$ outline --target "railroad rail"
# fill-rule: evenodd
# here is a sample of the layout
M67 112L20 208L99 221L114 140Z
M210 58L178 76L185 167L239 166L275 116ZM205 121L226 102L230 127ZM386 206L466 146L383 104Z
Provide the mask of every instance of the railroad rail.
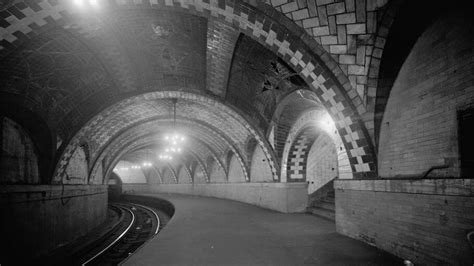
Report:
M101 246L101 248L94 248L95 252L85 258L88 258L80 265L116 265L127 258L132 254L147 241L160 232L158 231L166 224L161 222L160 215L156 212L160 212L144 205L122 202L113 204L113 206L121 210L127 217L124 217L123 224L119 227L123 229L113 234L113 239L109 239L105 247L103 240L96 244L97 246Z

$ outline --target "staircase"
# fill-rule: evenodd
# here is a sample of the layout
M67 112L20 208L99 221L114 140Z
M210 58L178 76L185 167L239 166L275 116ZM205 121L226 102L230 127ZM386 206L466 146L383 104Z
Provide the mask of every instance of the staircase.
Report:
M318 190L313 193L314 194L309 195L309 202L308 206L306 210L307 212L317 216L325 218L332 221L335 221L335 193L333 185L334 185L334 181L330 181L325 185Z

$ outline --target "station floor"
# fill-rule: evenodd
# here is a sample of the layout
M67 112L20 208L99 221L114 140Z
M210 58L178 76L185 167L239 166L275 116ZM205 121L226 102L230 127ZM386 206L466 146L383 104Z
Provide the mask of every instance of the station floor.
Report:
M334 223L325 219L306 214L285 214L234 201L213 198L179 195L151 194L143 196L159 197L170 201L175 207L175 214L165 228L154 238L148 242L125 262L124 265L403 265L401 260L361 242L336 233Z

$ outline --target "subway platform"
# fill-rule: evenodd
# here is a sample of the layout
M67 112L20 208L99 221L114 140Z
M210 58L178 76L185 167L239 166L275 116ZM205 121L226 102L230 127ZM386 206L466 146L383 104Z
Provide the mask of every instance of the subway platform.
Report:
M157 197L170 201L175 207L175 214L165 228L154 238L149 241L125 261L123 265L403 265L401 260L371 246L336 233L334 222L306 214L284 214L247 204L234 201L214 198L169 194L139 194L143 196Z

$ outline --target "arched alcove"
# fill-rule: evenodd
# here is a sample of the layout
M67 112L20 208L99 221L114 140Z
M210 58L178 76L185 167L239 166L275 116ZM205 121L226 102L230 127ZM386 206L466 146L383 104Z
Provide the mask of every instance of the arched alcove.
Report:
M18 124L12 120L6 117L0 117L1 129L0 128L1 144L0 167L1 171L0 178L0 183L7 184L35 184L40 183L40 178L39 174L37 153L32 140L26 131Z

